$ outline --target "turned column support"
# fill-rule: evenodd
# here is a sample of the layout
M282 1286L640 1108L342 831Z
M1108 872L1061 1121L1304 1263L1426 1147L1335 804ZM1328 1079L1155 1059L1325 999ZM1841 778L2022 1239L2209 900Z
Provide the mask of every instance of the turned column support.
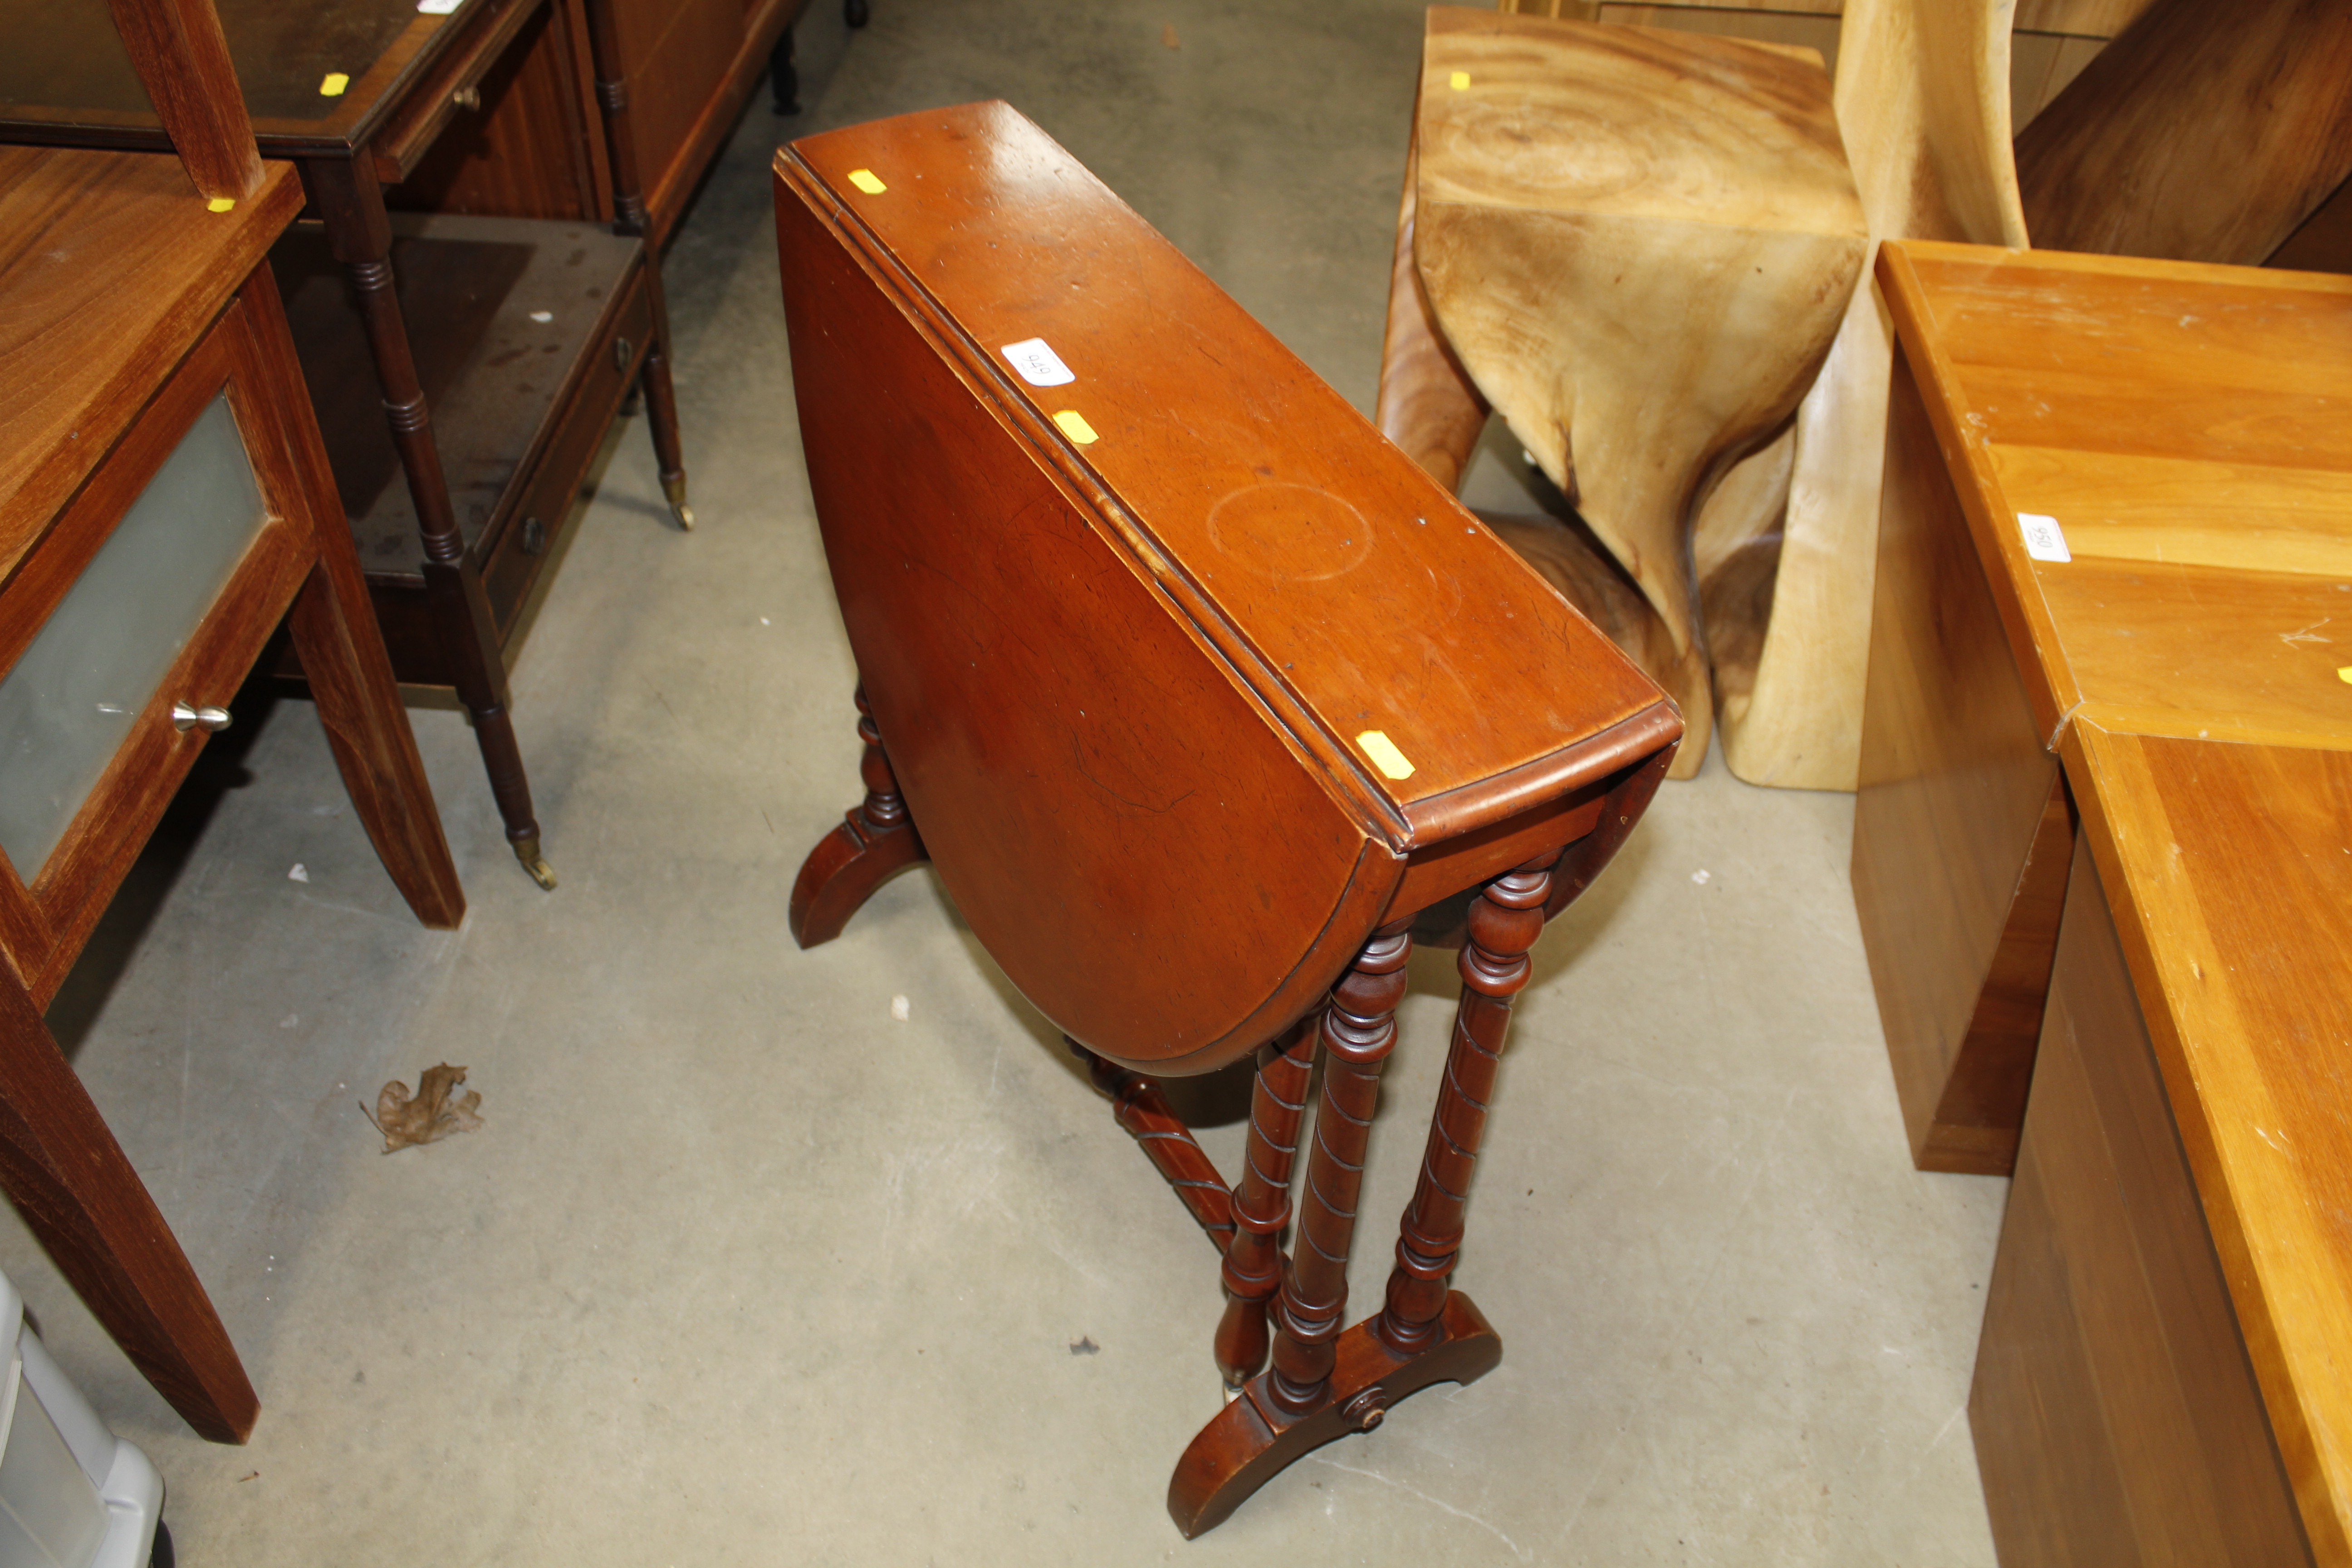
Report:
M833 940L875 889L893 874L928 858L899 790L877 722L861 684L853 697L860 715L857 730L865 747L859 767L866 795L811 852L798 873L789 904L788 925L800 947L810 948Z
M1214 1338L1214 1356L1226 1386L1237 1390L1265 1365L1269 1348L1267 1310L1281 1284L1284 1258L1280 1242L1292 1216L1288 1193L1319 1024L1311 1015L1281 1040L1260 1048L1244 1171L1234 1194L1232 1215L1235 1229L1221 1272L1227 1302Z
M1402 1222L1383 1310L1375 1321L1375 1331L1391 1351L1410 1356L1434 1341L1464 1235L1467 1199L1515 996L1530 977L1529 950L1541 931L1558 851L1488 883L1468 909L1468 935L1457 963L1464 984L1423 1163Z
M1291 1267L1276 1297L1269 1395L1280 1409L1294 1415L1314 1410L1326 1400L1347 1300L1346 1272L1380 1076L1395 1041L1394 1013L1406 990L1405 966L1411 952L1407 921L1377 931L1338 984L1318 1029L1326 1067Z

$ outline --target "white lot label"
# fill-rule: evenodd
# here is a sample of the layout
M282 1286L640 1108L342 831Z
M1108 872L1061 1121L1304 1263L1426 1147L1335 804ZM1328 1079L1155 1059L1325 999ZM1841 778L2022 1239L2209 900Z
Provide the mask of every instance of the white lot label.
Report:
M1019 374L1033 386L1045 387L1066 384L1075 381L1075 375L1041 337L1006 345L1001 351Z
M417 0L417 12L427 15L450 15L457 9L460 0Z
M2023 541L2030 556L2034 560L2059 563L2072 562L2064 537L2055 518L2041 514L2018 513L2018 521Z

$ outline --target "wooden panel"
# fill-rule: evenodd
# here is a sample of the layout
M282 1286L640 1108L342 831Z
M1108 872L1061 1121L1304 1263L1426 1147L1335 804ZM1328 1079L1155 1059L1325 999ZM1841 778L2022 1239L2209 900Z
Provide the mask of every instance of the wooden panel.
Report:
M572 511L584 476L650 344L653 312L647 268L641 266L627 273L616 294L611 327L613 351L591 353L583 363L579 379L550 415L550 436L531 474L497 520L485 545L484 581L502 643L510 637L543 566L560 549L559 532ZM534 552L524 535L525 521L535 516L540 520L545 543Z
M1915 1161L1925 1169L2003 1173L2013 1157L2032 1058L2069 838L2055 762L2047 752L1906 353L1898 347L1894 369L1852 871L1864 942Z
M402 184L385 194L388 205L451 213L596 220L609 202L600 192L588 144L602 126L581 118L577 80L589 70L583 39L572 34L567 7L540 7L520 36L474 85L480 107L456 117Z
M2075 858L2034 1089L1992 1279L1970 1404L1971 1425L2002 1568L2117 1563L2277 1564L2312 1561L2174 1123L2102 886L2086 846Z
M1303 956L1286 934L1327 922L1373 846L1205 658L1051 470L1000 435L990 402L961 380L789 191L780 190L778 219L798 397L814 495L849 640L899 784L945 885L1011 981L1060 1028L1104 1055L1189 1057L1216 1047ZM1139 679L1159 691L1147 709L1131 696ZM1139 973L1171 976L1161 987L1133 985ZM994 606L1034 605L1015 623ZM1380 879L1382 907L1397 869Z
M2117 927L2255 1374L2317 1559L2352 1563L2352 1458L2342 1437L2352 1420L2352 1242L2341 1217L2352 1209L2352 1094L2337 1069L2345 1041L2352 1041L2352 994L2342 982L2352 941L2352 752L2135 737L2078 721L2064 738L2068 771L2083 780L2084 825L2106 887L2126 889Z
M2032 243L2045 248L2252 264L2268 257L2352 171L2352 9L2338 0L2250 0L2225 5L2204 0L2157 0L2065 89L2017 140L2018 174Z
M794 149L853 202L856 220L947 310L1034 419L1078 412L1101 438L1079 449L1163 561L1158 574L1202 595L1204 617L1242 638L1231 650L1306 706L1307 725L1338 743L1340 763L1400 817L1650 710L1656 690L1522 563L1349 409L1348 405L1063 151L1003 106L973 106L806 140ZM1002 346L1044 337L1076 378L1066 387L1038 387L1010 378ZM1494 620L1539 628L1538 645L1576 652L1577 679L1564 681L1549 659L1495 657ZM1360 574L1370 571L1385 584L1380 637L1412 658L1367 655ZM1355 737L1370 728L1385 732L1413 768L1401 780L1373 772ZM845 175L866 164L899 184L871 196L854 190ZM1172 395L1188 396L1188 419L1168 418ZM1181 389L1231 389L1214 399Z
M656 194L673 180L673 167L685 154L698 116L723 84L743 37L743 18L736 0L614 0L627 82L638 171L646 194ZM662 20L657 33L645 25L656 16Z
M641 243L583 223L402 214L394 221L393 267L461 533L472 549L488 546L511 510L510 482L549 449L579 381L608 375L619 308L644 255ZM372 578L417 578L422 556L413 499L386 425L362 328L342 269L320 232L298 228L271 255L362 562Z
M1834 71L1841 23L1834 13L1808 12L1803 6L1785 5L1776 9L1717 5L1686 5L1672 4L1622 4L1613 2L1601 5L1596 20L1608 23L1660 27L1807 48L1820 55L1827 68Z

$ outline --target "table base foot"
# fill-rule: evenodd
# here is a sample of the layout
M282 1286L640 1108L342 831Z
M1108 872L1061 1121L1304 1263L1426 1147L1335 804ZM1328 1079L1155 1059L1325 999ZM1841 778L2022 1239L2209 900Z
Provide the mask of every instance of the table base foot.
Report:
M1266 1386L1272 1373L1259 1373L1192 1440L1171 1477L1168 1497L1169 1513L1188 1540L1218 1525L1269 1479L1306 1454L1342 1436L1375 1426L1398 1402L1437 1382L1471 1383L1494 1368L1501 1358L1501 1341L1467 1296L1450 1290L1436 1326L1439 1335L1425 1350L1401 1356L1378 1338L1373 1319L1352 1325L1339 1336L1326 1400L1313 1411L1296 1416L1281 1411Z
M688 500L687 480L682 474L674 478L665 477L662 481L663 490L673 515L682 531L690 531L695 528L695 515Z
M804 950L834 940L866 900L890 877L928 858L911 823L877 830L854 808L812 851L796 878L788 910L788 925L798 945Z
M512 848L520 866L543 890L553 891L558 886L558 877L541 852L540 837L534 836L512 841Z

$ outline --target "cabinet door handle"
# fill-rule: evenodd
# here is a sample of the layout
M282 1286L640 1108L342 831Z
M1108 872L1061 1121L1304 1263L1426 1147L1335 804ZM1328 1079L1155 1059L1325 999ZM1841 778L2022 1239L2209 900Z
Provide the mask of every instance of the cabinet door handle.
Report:
M184 732L199 726L209 733L216 733L227 729L232 721L230 713L222 708L209 706L193 707L184 701L176 701L172 708L172 717L175 730Z
M479 111L481 106L481 99L478 86L468 85L457 89L452 93L451 101L457 109L470 112Z

